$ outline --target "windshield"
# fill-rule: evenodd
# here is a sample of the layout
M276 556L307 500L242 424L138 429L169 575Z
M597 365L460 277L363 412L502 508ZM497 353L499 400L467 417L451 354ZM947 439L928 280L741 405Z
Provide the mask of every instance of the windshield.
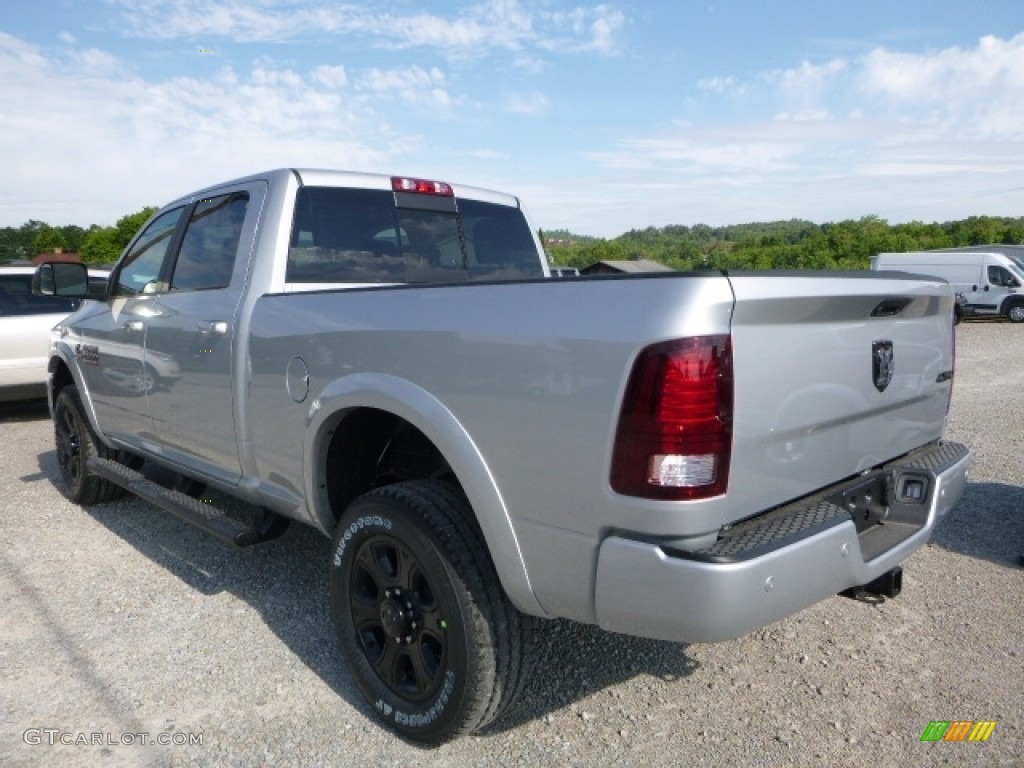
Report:
M1007 256L1012 263L1010 270L1014 275L1019 280L1024 284L1024 259L1014 256Z
M298 192L291 236L287 272L287 282L392 284L399 283L444 283L480 280L506 280L542 277L542 267L528 224L519 208L477 201L445 199L446 205L437 205L438 198L424 196L422 208L412 196L402 194L400 206L391 191L324 187L304 187Z

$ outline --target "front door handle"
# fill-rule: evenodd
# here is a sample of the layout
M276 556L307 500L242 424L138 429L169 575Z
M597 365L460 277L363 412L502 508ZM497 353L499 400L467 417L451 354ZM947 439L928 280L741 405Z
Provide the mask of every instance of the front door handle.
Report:
M144 325L143 321L139 320L132 320L124 323L121 326L123 330L135 332L140 332L144 330Z
M208 334L225 335L228 331L228 323L225 321L200 321L197 326L200 333L203 334Z

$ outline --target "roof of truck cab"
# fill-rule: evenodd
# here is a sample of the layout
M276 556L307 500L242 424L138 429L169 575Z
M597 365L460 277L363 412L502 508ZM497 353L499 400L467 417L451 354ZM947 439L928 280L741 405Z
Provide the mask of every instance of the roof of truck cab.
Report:
M424 179L424 176L375 173L341 170L304 168L279 168L221 182L180 197L178 200L184 200L205 195L220 188L255 181L282 182L291 177L297 179L302 186L348 187L391 191L393 177L417 179ZM520 201L516 196L490 189L457 183L445 178L431 178L428 180L444 182L450 185L454 191L456 198L470 199L515 207L520 207Z

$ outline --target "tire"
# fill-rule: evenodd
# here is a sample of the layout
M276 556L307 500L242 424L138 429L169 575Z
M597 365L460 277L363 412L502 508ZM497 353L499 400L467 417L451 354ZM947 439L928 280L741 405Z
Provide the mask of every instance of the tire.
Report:
M1020 303L1017 303L1010 306L1007 311L1007 317L1011 323L1019 323L1024 322L1024 304Z
M332 617L342 652L364 697L386 726L414 742L434 745L477 730L494 720L517 697L526 676L534 619L518 612L505 595L465 497L456 489L437 481L410 481L376 489L355 500L342 516L335 539L330 569L329 594Z
M120 487L89 472L87 463L90 458L112 458L115 454L97 438L85 414L77 388L69 384L60 391L55 401L54 414L55 441L59 468L64 485L64 493L72 502L85 506L109 501L120 495Z

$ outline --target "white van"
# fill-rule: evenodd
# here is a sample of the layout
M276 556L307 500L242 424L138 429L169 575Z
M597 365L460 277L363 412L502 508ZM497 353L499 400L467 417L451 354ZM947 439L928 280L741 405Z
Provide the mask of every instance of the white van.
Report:
M897 253L880 253L872 258L871 265L872 270L893 270L940 277L948 281L955 292L964 296L966 300L961 307L964 316L1006 316L1012 323L1024 322L1024 256L1002 252L1009 249L1001 248L997 250L944 250Z

